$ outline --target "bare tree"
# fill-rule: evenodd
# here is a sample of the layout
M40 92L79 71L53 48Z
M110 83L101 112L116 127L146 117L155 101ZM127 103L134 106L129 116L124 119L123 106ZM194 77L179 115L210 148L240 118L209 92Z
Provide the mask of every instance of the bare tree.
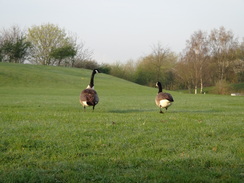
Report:
M198 88L199 83L200 85L200 93L203 93L204 73L205 68L207 65L206 61L209 57L208 56L208 48L207 35L206 33L201 31L197 31L191 36L190 40L187 40L187 44L184 55L183 56L184 58L180 60L186 63L184 64L188 66L188 69L184 72L186 72L191 76L186 78L193 80L192 81L193 86L194 85L195 94L197 94Z
M118 62L114 64L110 65L110 74L117 77L125 79L131 81L135 81L135 75L136 65L134 61L133 60L129 60L124 64Z
M190 70L189 63L188 61L187 63L186 57L181 56L180 60L176 65L174 69L174 72L176 76L176 78L178 82L179 87L181 88L182 85L183 89L185 86L188 90L190 94L191 93L192 85L192 80L193 80L191 72L193 70Z
M76 33L69 32L67 37L68 37L69 46L70 44L76 52L75 56L71 59L68 60L68 64L72 67L79 67L83 65L89 65L89 62L93 62L90 64L93 65L94 61L92 57L93 55L93 51L87 48L86 47L84 42L80 40Z
M179 77L179 73L185 75L180 69L187 65L187 71L186 71L189 76L184 78L191 80L191 85L187 84L189 86L193 85L195 89L195 94L197 94L198 88L200 84L200 91L202 94L204 84L207 83L212 85L219 81L228 79L226 80L233 82L237 78L236 73L239 72L242 65L237 53L241 53L241 47L237 47L239 46L238 40L236 39L231 31L226 31L224 27L220 27L220 30L215 29L211 31L210 36L205 32L199 31L195 32L187 42L186 47L179 62L184 62L181 64L177 64L176 71L178 78L182 78L183 77Z
M160 79L161 74L162 76L162 72L167 70L169 65L168 63L169 61L168 57L169 57L170 52L169 48L163 48L159 42L156 46L154 44L152 52L152 57L150 57L150 61L152 65L153 69L155 73L156 79L154 80L159 81Z
M76 47L77 53L75 57L75 63L71 64L74 66L78 65L82 65L82 62L94 62L93 58L92 60L93 52L93 51L88 49L87 47L86 49L84 42L79 42L81 43L77 43L75 47Z
M220 27L219 30L217 29L212 30L209 36L209 48L211 57L213 62L216 62L218 70L218 80L226 80L229 73L227 72L232 69L229 68L232 66L233 62L236 58L236 53L238 46L238 39L234 37L234 35L232 31L226 31L224 27Z
M236 76L236 82L244 82L244 37L238 48L237 53L237 57L235 61L233 63L233 70Z
M159 42L156 46L154 45L152 49L152 53L149 55L143 58L139 62L136 70L137 74L137 82L141 84L154 85L156 81L160 81L165 85L163 86L171 85L169 84L173 81L170 81L170 77L166 76L168 75L175 64L177 59L176 55L168 48L163 48Z

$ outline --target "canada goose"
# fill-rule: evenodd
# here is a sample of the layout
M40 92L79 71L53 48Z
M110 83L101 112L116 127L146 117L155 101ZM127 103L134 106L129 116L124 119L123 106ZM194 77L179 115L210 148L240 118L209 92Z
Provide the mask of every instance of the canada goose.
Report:
M159 90L158 89L158 93L155 99L155 101L156 105L160 107L160 113L163 113L162 108L165 108L167 110L170 105L172 105L172 102L174 102L172 95L168 93L163 93L162 90L162 86L160 82L157 82L156 84L156 88L157 86Z
M86 106L93 106L93 110L94 112L95 105L98 104L99 100L97 92L94 89L94 77L96 73L99 73L99 70L98 69L94 69L92 72L91 79L90 78L90 83L87 87L87 88L82 91L80 95L80 102L83 106L85 111Z

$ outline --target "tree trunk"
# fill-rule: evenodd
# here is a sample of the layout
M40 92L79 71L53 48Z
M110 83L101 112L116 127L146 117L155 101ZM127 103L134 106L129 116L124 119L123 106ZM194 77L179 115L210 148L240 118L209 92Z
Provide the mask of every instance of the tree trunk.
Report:
M203 81L201 77L200 82L200 93L203 94Z
M197 85L195 85L195 94L197 94Z
M61 59L59 59L58 61L58 65L59 67L62 60L63 59Z

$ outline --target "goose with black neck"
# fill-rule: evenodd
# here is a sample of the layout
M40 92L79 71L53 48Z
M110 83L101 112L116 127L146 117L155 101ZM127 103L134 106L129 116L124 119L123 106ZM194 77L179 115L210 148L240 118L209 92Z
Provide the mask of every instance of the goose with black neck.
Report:
M167 110L169 106L171 106L174 101L174 100L171 94L169 93L164 93L162 89L162 84L159 82L157 82L156 85L157 88L158 86L158 93L155 98L155 102L156 104L160 109L160 113L163 113L162 108L165 108Z
M98 69L93 69L91 76L90 83L87 87L87 88L82 91L80 95L80 102L84 108L84 112L87 106L91 106L93 107L93 111L94 111L95 107L98 103L99 102L99 98L97 93L94 88L94 77L96 73L100 73Z

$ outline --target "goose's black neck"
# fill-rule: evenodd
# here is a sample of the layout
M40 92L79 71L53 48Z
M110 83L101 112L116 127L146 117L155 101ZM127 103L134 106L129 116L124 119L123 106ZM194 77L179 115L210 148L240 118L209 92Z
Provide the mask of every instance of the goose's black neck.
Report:
M95 74L99 71L95 69L94 69L92 73L89 86L91 87L89 88L93 88L94 86L94 78Z
M158 82L157 84L159 91L158 89L158 93L162 92L162 86L160 82Z

